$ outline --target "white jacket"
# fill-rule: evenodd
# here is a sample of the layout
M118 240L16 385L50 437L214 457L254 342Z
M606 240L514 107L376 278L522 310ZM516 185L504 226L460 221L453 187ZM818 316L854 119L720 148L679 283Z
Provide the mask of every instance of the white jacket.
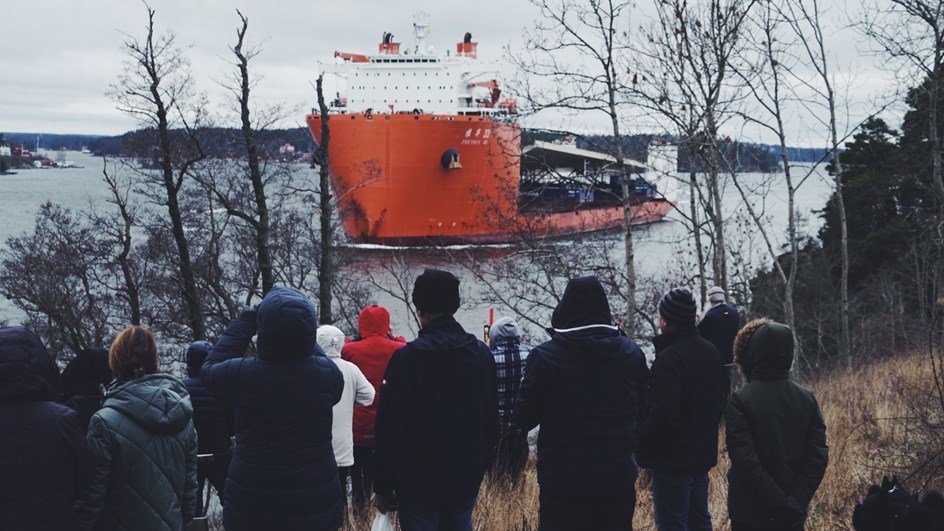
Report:
M375 395L375 389L357 366L340 358L340 350L344 343L344 335L338 328L328 325L317 328L317 341L326 354L338 367L344 377L344 387L341 399L333 408L333 415L332 438L333 448L338 467L345 467L354 465L353 450L353 407L358 406L368 406L373 403Z

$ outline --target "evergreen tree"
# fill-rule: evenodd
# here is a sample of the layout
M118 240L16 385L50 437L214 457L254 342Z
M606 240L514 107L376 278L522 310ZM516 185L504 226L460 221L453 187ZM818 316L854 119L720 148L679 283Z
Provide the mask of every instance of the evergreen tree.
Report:
M902 171L901 150L897 142L898 134L881 119L871 117L847 145L842 157L841 169L848 224L850 265L849 281L851 290L861 287L871 274L893 264L907 246L912 227L909 212L913 205L903 201L903 195L911 196L912 185ZM825 222L819 234L825 251L832 256L838 256L840 240L838 211L835 197L831 197L822 213Z

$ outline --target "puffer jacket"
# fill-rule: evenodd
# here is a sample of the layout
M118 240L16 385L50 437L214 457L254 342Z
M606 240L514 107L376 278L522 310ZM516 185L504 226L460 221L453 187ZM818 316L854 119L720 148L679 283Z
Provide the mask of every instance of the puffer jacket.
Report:
M37 336L23 326L0 328L0 516L0 528L20 531L77 530L77 519L74 506L77 495L84 490L87 482L89 457L77 415L73 410L52 401L58 371L53 360Z
M223 514L224 526L228 531L276 529L284 531L336 530L342 524L342 497L332 445L332 407L340 400L344 386L343 377L334 363L326 357L316 343L317 314L310 301L298 290L274 286L256 309L247 309L231 322L212 350L201 372L201 378L212 394L235 407L236 441L225 489L226 495ZM257 335L258 358L242 358L254 335Z
M632 495L638 471L634 458L639 436L640 423L647 409L648 370L644 355L636 343L625 336L614 326L603 288L594 276L572 279L552 317L554 332L551 340L533 348L527 359L527 368L518 396L516 419L521 428L528 430L539 424L537 472L541 490L552 495L586 499L601 495L627 497Z
M388 336L390 329L390 314L383 306L372 305L363 309L359 316L358 327L361 339L346 343L342 348L341 357L357 366L375 389L376 397L371 405L355 409L353 421L354 447L373 447L375 443L375 425L377 412L381 398L381 390L384 373L394 352L405 346L406 342L402 336L391 340Z
M824 475L828 461L826 429L818 404L812 392L788 379L793 359L793 337L789 327L765 320L751 322L739 333L734 346L735 360L748 380L747 384L732 395L725 413L727 447L731 463L728 474L728 509L732 521L768 528L778 523L797 525L804 515L794 514L807 508Z
M198 434L200 454L225 454L232 449L231 437L233 433L233 425L232 410L210 393L200 378L200 371L212 347L210 343L203 341L191 343L187 353L187 362L188 378L183 380L188 390L193 408L193 422Z
M102 409L93 415L88 429L87 442L93 457L93 472L88 491L79 504L79 514L82 529L101 531L180 531L194 517L197 500L197 435L192 422L192 408L186 388L181 381L170 375L157 373L146 375L122 384L107 393Z

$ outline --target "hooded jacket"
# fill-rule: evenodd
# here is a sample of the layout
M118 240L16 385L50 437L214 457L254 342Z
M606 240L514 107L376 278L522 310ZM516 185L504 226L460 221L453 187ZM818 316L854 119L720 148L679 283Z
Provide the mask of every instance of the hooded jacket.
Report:
M93 457L92 477L87 493L82 497L78 508L82 529L102 531L134 531L144 529L156 531L180 531L194 517L197 501L197 436L192 421L192 409L186 388L181 381L167 374L149 374L118 386L107 393L102 409L93 415L88 429L87 442Z
M633 455L638 443L639 423L647 408L646 390L648 371L644 355L635 342L625 336L614 326L604 290L596 277L581 277L570 281L552 317L553 332L552 339L532 349L528 357L526 371L518 397L516 419L522 429L529 430L539 424L537 469L541 492L556 496L594 498L599 495L627 497L635 492L634 486L638 471Z
M108 385L114 379L108 364L108 351L103 348L90 348L79 351L62 372L62 398L63 404L73 409L79 414L80 424L83 430L87 429L91 416L101 407L103 398L103 387Z
M340 401L333 407L332 442L336 462L338 467L348 467L354 465L352 425L355 406L364 407L373 403L375 395L374 387L370 383L356 365L341 359L341 351L345 338L343 332L334 326L325 325L318 328L318 344L329 358L335 363L343 375L344 383L344 389Z
M291 530L335 530L342 524L342 499L332 445L332 407L340 400L343 390L343 378L337 367L323 353L316 343L317 313L305 294L291 288L273 287L256 309L246 309L231 323L214 346L201 371L201 378L211 393L235 408L235 446L226 483L223 517L224 528L231 531L268 529ZM242 358L254 335L257 335L258 358Z
M476 498L486 468L492 457L497 438L497 420L494 361L488 347L464 329L452 316L439 316L428 323L420 330L418 338L395 352L385 373L376 427L377 438L373 456L374 491L380 495L396 495L400 504L447 510L465 508Z
M200 378L201 369L212 348L211 344L205 341L197 341L190 345L187 352L187 368L188 378L182 380L188 390L193 408L193 422L198 434L199 454L224 454L230 451L232 447L231 438L234 432L232 410L211 394Z
M398 337L394 340L387 337L390 330L390 314L383 306L372 305L363 309L359 316L358 327L361 339L344 344L341 353L341 357L357 366L374 388L376 395L372 405L354 409L353 434L354 445L358 447L373 447L375 443L375 424L378 406L381 400L381 385L386 368L394 352L406 344L404 337Z
M735 360L748 380L747 384L732 395L726 410L726 442L731 463L728 474L728 508L732 521L759 526L769 526L784 514L784 506L795 505L806 510L825 473L828 460L825 425L817 402L811 391L789 380L789 373L793 360L793 336L789 327L766 320L759 320L748 324L738 335L734 347ZM790 497L795 503L787 502Z
M23 326L0 328L0 472L0 527L5 529L74 531L78 527L74 505L77 495L84 490L87 480L89 458L77 413L53 401L58 371L52 358L36 335Z
M649 411L644 426L638 457L639 464L644 468L690 474L698 474L706 472L716 465L718 449L718 431L723 409L722 368L718 352L713 345L699 336L694 324L689 324L653 338L656 354L651 370Z

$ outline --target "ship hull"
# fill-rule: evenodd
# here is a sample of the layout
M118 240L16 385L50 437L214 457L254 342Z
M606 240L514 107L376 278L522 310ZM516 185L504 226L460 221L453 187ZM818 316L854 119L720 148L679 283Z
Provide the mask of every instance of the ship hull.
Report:
M497 121L485 116L410 114L362 114L330 115L329 166L333 188L346 234L356 242L401 245L507 243L530 237L557 237L618 227L623 223L622 207L580 208L568 211L541 214L517 212L520 168L520 130L517 124ZM660 220L673 207L669 201L653 199L632 207L633 224ZM321 141L321 116L313 113L306 118L315 142Z

